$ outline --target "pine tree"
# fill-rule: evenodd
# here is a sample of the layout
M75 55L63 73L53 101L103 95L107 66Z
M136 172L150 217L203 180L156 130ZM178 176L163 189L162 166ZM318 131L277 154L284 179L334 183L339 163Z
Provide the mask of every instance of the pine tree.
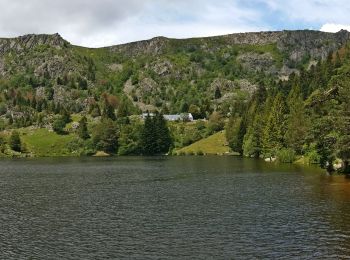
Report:
M253 121L252 122L249 126L243 140L243 153L245 156L258 158L260 156L262 149L261 139L262 125L263 127L262 121L262 117L258 112L254 117Z
M88 86L88 84L86 80L86 79L80 77L78 81L79 88L83 90L86 90Z
M22 145L19 133L17 131L13 131L10 137L9 144L12 150L16 151L17 152L21 152L22 146Z
M156 149L155 149L157 154L163 154L168 152L172 142L168 126L166 121L162 113L156 113L154 119L153 118L155 129L155 135Z
M87 118L84 116L79 122L78 134L80 138L84 139L85 140L90 138L90 136L88 132L87 125Z
M71 120L72 122L71 117L69 113L66 109L62 109L61 114L62 116L61 117L65 124L67 124L71 122Z
M306 116L301 90L299 86L295 85L292 89L288 97L289 116L287 122L287 128L285 136L287 146L291 148L299 154L301 154L303 145L304 144L308 129L308 119Z
M278 93L274 100L273 105L269 114L263 133L263 143L264 153L268 155L275 155L277 151L283 147L284 143L284 136L286 128L286 114L287 110L283 95L280 93Z
M114 110L114 108L110 105L108 101L106 101L104 105L104 107L102 115L103 118L106 119L116 120L116 116Z
M220 89L217 87L216 87L214 95L215 100L216 99L218 99L222 97Z
M56 118L53 123L52 126L53 130L58 134L65 134L65 130L64 129L66 125L66 123L62 116L61 116L57 118Z
M347 174L350 173L350 104L350 84L348 78L350 71L350 65L346 65L343 69L346 73L338 79L335 77L336 82L332 82L333 85L338 84L338 103L336 111L331 115L335 117L336 124L336 128L339 136L337 140L336 147L336 155L341 159L343 163L343 167L342 171Z
M156 152L156 146L155 139L156 141L155 134L155 127L153 118L148 114L145 119L144 125L141 134L141 144L142 150L144 155L154 155Z
M225 129L226 137L227 140L229 145L232 151L237 152L242 155L243 155L243 142L244 136L246 132L246 127L245 127L243 119L240 117L231 117L228 122Z
M121 118L128 117L130 114L128 103L126 99L124 99L126 98L122 99L119 105L117 112L117 118Z

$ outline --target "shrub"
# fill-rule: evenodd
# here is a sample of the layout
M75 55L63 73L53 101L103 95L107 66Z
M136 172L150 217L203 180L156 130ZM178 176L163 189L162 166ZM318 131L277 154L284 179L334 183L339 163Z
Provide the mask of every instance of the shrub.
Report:
M290 163L294 162L296 154L296 153L293 149L287 148L283 148L277 152L277 158L279 162L286 163Z
M203 151L197 151L196 155L199 156L203 156L204 155Z
M52 127L54 131L58 134L63 134L65 133L64 129L66 125L66 124L62 117L60 117L56 119L53 123Z
M6 149L6 142L5 138L1 133L0 138L0 153L4 153Z
M319 164L321 160L321 157L316 150L313 150L309 151L306 155L306 156L308 159L309 164Z

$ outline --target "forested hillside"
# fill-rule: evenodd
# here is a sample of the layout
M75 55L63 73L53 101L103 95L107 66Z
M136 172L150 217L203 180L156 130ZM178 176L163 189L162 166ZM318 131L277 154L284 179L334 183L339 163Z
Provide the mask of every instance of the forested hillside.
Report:
M59 35L28 35L11 39L0 39L0 109L1 151L2 155L27 154L32 156L53 155L92 154L98 151L114 154L157 154L183 147L224 129L225 125L228 142L232 150L246 156L260 157L290 161L301 156L313 163L318 163L331 169L337 158L342 160L342 170L347 167L349 155L349 92L347 79L349 71L349 32L328 33L307 30L235 34L215 37L178 40L159 37L150 40L96 49L73 46ZM204 119L208 121L165 123L157 113L156 119L148 118L145 124L138 115L146 111L167 114L192 113L195 119ZM150 134L155 128L159 133Z
M323 62L317 64L306 71L302 70L300 74L293 74L288 81L281 81L276 84L267 86L260 86L247 105L242 110L231 117L226 127L227 138L232 149L246 156L270 158L276 158L284 162L292 162L300 155L310 163L320 164L331 171L334 165L345 171L349 172L350 144L350 45L346 43L344 47L332 54Z

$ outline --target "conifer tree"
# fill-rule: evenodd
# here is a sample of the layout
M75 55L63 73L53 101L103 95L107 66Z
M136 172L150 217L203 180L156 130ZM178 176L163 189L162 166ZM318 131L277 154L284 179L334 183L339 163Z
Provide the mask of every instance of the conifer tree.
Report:
M10 137L9 144L12 150L16 151L17 152L21 152L22 145L19 133L17 131L13 131Z
M260 156L262 149L261 139L262 125L262 117L258 112L254 117L254 118L247 130L247 132L244 137L243 144L243 153L245 156L258 158Z
M152 117L148 114L145 119L144 126L142 130L141 137L141 145L143 152L144 155L152 155L156 153L155 134L155 130L154 121Z
M287 122L287 128L285 136L286 142L287 145L299 154L301 154L303 145L305 143L305 139L307 134L308 126L308 120L306 116L301 90L299 86L295 85L292 89L288 97L289 116Z
M85 140L90 138L90 136L88 132L87 125L87 118L84 116L79 122L78 134L80 138L84 139Z
M168 126L166 121L162 113L156 113L153 122L154 120L155 131L156 153L159 154L163 154L168 152L172 142Z
M105 119L110 119L114 121L115 119L116 121L116 116L114 110L114 108L109 104L110 103L106 101L104 105L102 116Z
M217 99L221 98L222 94L221 96L221 92L219 88L217 87L216 87L214 95L214 98Z
M129 116L130 114L128 103L126 99L124 98L123 98L120 103L117 111L117 117L119 118L123 118Z
M156 112L153 118L148 114L145 120L144 126L142 130L141 137L141 143L143 154L147 155L164 154L168 152L171 145L172 141L166 120L164 118L163 114Z
M246 130L243 119L240 117L231 117L228 122L226 126L225 132L226 134L226 138L230 147L232 151L237 152L241 155L243 155L243 140Z
M270 155L275 155L277 151L283 147L284 143L284 136L286 128L286 106L283 95L280 93L278 93L275 98L271 110L267 119L266 125L263 132L263 143L264 153Z

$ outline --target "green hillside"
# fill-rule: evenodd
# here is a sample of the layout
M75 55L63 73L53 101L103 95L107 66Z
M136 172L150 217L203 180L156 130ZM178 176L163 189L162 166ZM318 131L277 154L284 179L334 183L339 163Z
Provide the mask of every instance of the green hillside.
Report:
M70 156L74 155L69 149L69 145L76 137L73 135L59 135L53 132L49 132L48 130L44 129L39 129L35 130L25 130L23 133L22 140L28 152L32 153L33 155L41 157L58 156Z
M291 162L303 155L309 162L319 164L329 170L349 171L350 123L349 101L350 33L343 30L337 33L332 33L304 30L273 32L247 33L204 38L178 40L159 37L150 40L96 49L73 46L58 35L30 35L9 39L0 39L0 132L0 154L21 155L29 152L37 156L64 155L87 155L102 151L109 154L128 155L157 155L175 151L187 153L227 153L230 149L244 156L275 159L281 162ZM195 122L166 122L161 114L192 113ZM154 113L145 120L139 116L146 111ZM223 130L229 146L225 145Z
M191 155L191 154L196 155L203 155L201 154L210 155L221 155L228 154L230 153L230 149L228 146L225 135L224 131L221 131L217 133L206 138L200 140L192 144L181 149L175 151L174 153L180 155L184 154Z

